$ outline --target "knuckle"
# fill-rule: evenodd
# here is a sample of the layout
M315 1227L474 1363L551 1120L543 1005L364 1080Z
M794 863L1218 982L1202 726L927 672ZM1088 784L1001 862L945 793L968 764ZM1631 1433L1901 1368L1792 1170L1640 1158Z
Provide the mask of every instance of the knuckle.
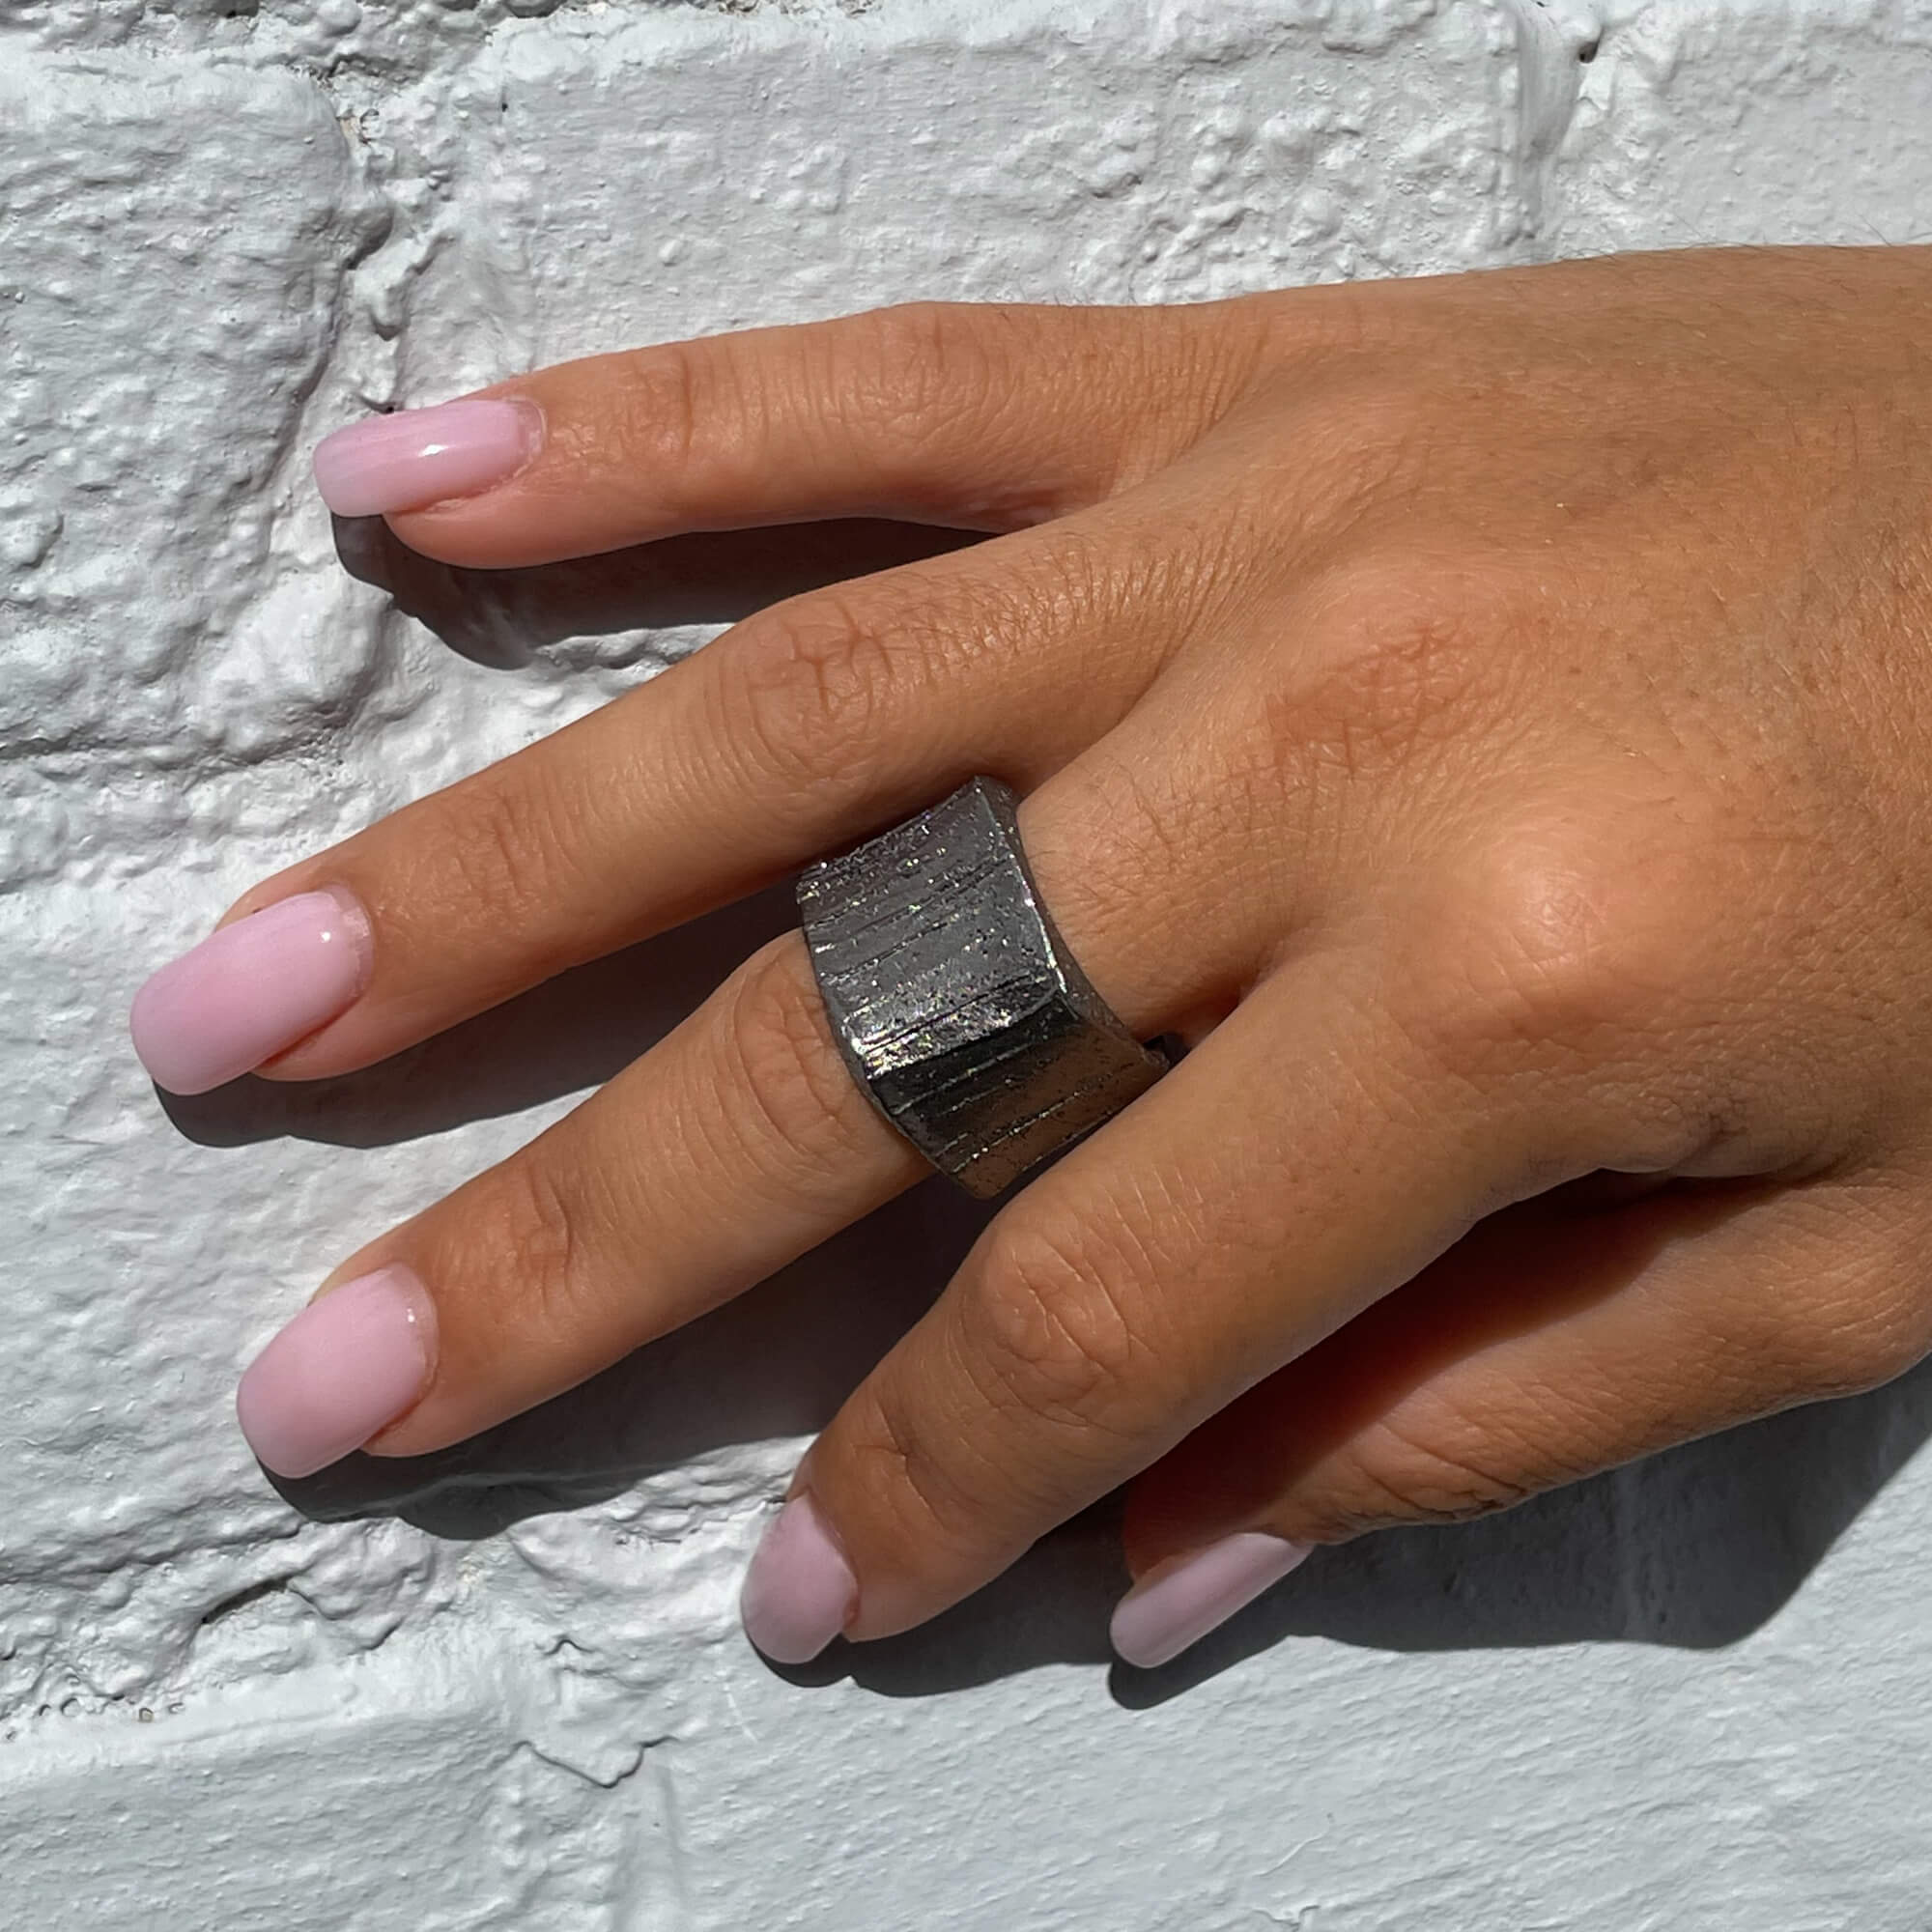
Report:
M1101 1242L1032 1226L996 1226L987 1236L975 1292L960 1299L963 1353L980 1370L983 1395L992 1405L1081 1430L1104 1429L1122 1398L1148 1367L1148 1349L1129 1309L1124 1281L1134 1264L1124 1255L1104 1253Z
M762 614L721 659L722 741L789 798L807 796L837 805L867 796L893 741L891 718L902 705L900 687L908 668L904 653L893 642L895 629L850 596L828 591Z
M485 1183L486 1191L463 1221L466 1241L498 1270L507 1264L514 1272L518 1301L536 1312L538 1327L568 1311L577 1300L586 1236L583 1205L566 1195L556 1170L535 1146L501 1164Z
M736 437L744 434L745 395L729 378L729 337L658 345L624 354L621 381L602 385L595 431L600 442L609 439L622 467L639 475L685 475L702 452L713 447L725 454Z
M1429 962L1415 978L1406 1019L1440 1060L1456 1067L1556 1045L1607 1063L1633 1042L1694 1019L1701 1003L1697 989L1715 982L1706 968L1708 912L1690 850L1661 839L1649 814L1609 808L1601 801L1573 809L1560 801L1485 826L1460 854L1449 854L1426 901L1416 907L1415 956Z
M1584 1472L1552 1472L1541 1479L1526 1477L1516 1465L1518 1454L1511 1445L1488 1442L1476 1435L1426 1437L1386 1417L1363 1432L1328 1471L1321 1500L1308 1506L1307 1520L1297 1523L1294 1533L1310 1541L1335 1542L1383 1525L1462 1522L1497 1513Z
M998 407L1009 389L1008 358L1003 350L1008 313L999 307L921 301L879 308L855 319L854 333L838 378L840 409L857 413L876 432L916 444L963 421L981 418Z
M1370 551L1327 569L1307 589L1288 677L1268 704L1269 734L1300 774L1310 763L1354 776L1406 767L1436 756L1463 729L1472 708L1491 696L1501 673L1501 656L1494 648L1499 590L1474 567L1417 553Z
M1817 1357L1821 1374L1814 1378L1820 1395L1833 1396L1861 1393L1888 1383L1913 1367L1924 1355L1928 1343L1919 1319L1900 1319L1901 1311L1883 1305L1846 1312L1827 1327Z
M856 1504L856 1511L841 1511L841 1520L854 1514L877 1527L881 1543L892 1548L900 1564L918 1552L971 1548L984 1537L987 1499L983 1483L973 1480L950 1432L934 1427L927 1410L888 1364L865 1383L835 1426L840 1480Z
M1333 330L1318 326L1316 337L1326 345L1331 380L1311 386L1299 373L1298 355L1273 366L1268 381L1291 428L1298 469L1306 476L1315 527L1340 535L1391 509L1406 509L1428 495L1431 478L1440 473L1444 427L1440 403L1421 382L1400 373L1385 347L1349 338L1368 310L1331 307L1328 322L1342 325ZM1346 589L1352 580L1373 590L1376 572L1344 565L1339 577L1327 572L1316 582Z
M1923 1260L1932 1232L1932 1203L1898 1198L1893 1188L1871 1185L1835 1199L1829 1262L1809 1266L1789 1292L1759 1294L1731 1339L1746 1358L1739 1373L1749 1385L1775 1384L1818 1399L1864 1392L1889 1382L1917 1364L1932 1348L1932 1295L1927 1294Z
M994 568L969 563L893 574L869 584L828 588L773 608L743 623L717 655L712 736L742 763L754 788L817 801L837 819L870 801L908 753L909 731L927 753L960 735L960 723L996 688L1013 704L1022 679L1033 689L1058 690L1065 681L1064 664L1026 650L1027 641L1059 637L1081 644L1081 663L1113 685L1129 681L1085 641L1105 635L1123 593L1090 539L1059 531Z
M472 908L484 908L509 924L534 927L558 892L576 814L570 804L540 779L536 769L527 765L514 772L487 773L437 803L437 822L415 846L447 881L441 890L419 890L412 895L418 904L460 900Z
M1490 852L1473 900L1479 922L1467 967L1479 1007L1510 1032L1527 1039L1571 1038L1641 1027L1671 995L1676 971L1661 907L1631 891L1622 865L1596 850L1512 844Z
M843 1171L861 1146L883 1138L888 1132L839 1055L800 938L794 933L765 947L733 979L723 1032L730 1063L724 1090L731 1097L731 1125L754 1165L787 1187Z

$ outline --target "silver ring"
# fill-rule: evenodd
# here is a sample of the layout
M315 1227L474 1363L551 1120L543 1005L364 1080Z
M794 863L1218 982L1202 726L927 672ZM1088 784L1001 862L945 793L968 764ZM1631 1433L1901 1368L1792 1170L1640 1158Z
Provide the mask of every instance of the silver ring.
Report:
M1100 998L1073 960L1041 903L1019 838L1013 790L997 780L979 776L944 801L842 855L817 863L802 873L795 890L810 956L833 1029L850 1069L885 1118L935 1166L978 1198L991 1198L1119 1112L1168 1069L1166 1054L1141 1044Z

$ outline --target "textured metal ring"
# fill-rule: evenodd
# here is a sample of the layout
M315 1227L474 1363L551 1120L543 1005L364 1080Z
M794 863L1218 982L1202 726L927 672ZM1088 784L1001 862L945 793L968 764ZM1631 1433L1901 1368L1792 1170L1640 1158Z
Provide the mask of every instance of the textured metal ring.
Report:
M849 1067L887 1120L937 1167L977 1197L990 1198L1120 1111L1168 1069L1166 1055L1140 1043L1096 993L1071 957L1041 903L1020 842L1012 789L981 776L938 804L842 855L813 865L798 879L797 897L810 955L827 1011Z

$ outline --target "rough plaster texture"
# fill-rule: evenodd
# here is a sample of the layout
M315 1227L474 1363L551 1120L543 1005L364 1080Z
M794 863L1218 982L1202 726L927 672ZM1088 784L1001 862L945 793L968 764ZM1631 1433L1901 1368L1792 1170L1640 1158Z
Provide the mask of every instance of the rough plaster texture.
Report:
M827 565L821 538L696 542L603 566L485 581L400 560L365 529L332 531L303 479L311 441L371 405L434 399L529 363L642 338L825 314L911 295L1145 300L1692 241L1925 239L1932 203L1932 11L1923 0L877 0L871 5L683 6L626 0L0 0L0 1921L9 1926L674 1932L774 1926L1144 1932L1922 1928L1932 1923L1925 1554L1932 1546L1932 1379L1780 1419L1471 1528L1390 1536L1322 1557L1194 1658L1150 1679L1109 1672L1101 1632L1119 1579L1105 1520L1080 1523L932 1631L781 1677L747 1652L731 1613L737 1572L799 1443L962 1251L973 1216L926 1189L727 1312L481 1443L410 1466L355 1463L278 1495L244 1454L228 1413L236 1370L344 1250L524 1138L649 1039L785 914L769 901L656 946L369 1074L298 1094L248 1084L163 1112L126 1047L120 1020L136 981L262 871L558 724ZM895 553L892 531L850 530L844 567Z

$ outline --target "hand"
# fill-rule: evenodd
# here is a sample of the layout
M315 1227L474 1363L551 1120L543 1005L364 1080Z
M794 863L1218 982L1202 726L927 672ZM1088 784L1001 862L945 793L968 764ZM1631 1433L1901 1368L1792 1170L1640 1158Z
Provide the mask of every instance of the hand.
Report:
M1099 992L1142 1037L1184 1028L1195 1048L1164 1081L1006 1204L943 1297L864 1382L810 1450L748 1580L747 1627L779 1659L907 1629L985 1582L1057 1521L1132 1478L1119 1649L1141 1663L1171 1656L1317 1545L1389 1523L1467 1516L1761 1412L1887 1379L1932 1345L1932 250L1690 252L1139 311L918 307L586 359L341 433L317 455L325 496L453 564L529 565L689 530L864 514L973 526L993 540L772 607L599 713L260 885L136 1003L137 1044L163 1086L338 1075L897 821L979 771L1011 780L1043 898ZM243 1378L242 1421L270 1469L433 1450L551 1396L762 1278L925 1172L846 1074L795 934L752 957L689 1021L530 1146L353 1255Z

